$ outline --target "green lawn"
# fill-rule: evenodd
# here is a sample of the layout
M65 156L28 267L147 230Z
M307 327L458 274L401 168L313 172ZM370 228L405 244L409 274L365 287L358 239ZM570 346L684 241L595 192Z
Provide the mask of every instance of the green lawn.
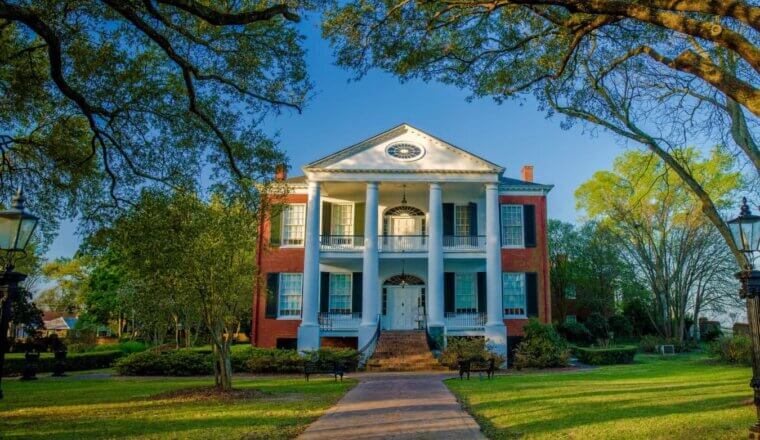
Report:
M237 389L261 391L247 397L229 400L205 396L167 395L171 391L210 385L214 379L183 378L122 378L77 380L73 377L56 380L46 376L33 382L21 382L16 378L4 378L5 401L0 401L0 438L48 439L135 438L182 438L224 438L269 439L292 438L302 431L309 423L321 415L356 383L352 380L335 383L331 378L315 379L307 383L301 378L251 379L236 378L233 383Z
M445 382L476 418L486 434L493 439L525 438L530 439L729 439L746 438L748 428L753 422L754 409L751 405L751 391L748 385L751 374L750 368L710 364L700 355L681 355L667 359L637 355L635 364L603 367L583 372L532 374L499 377L490 382L476 379L468 381L450 380Z

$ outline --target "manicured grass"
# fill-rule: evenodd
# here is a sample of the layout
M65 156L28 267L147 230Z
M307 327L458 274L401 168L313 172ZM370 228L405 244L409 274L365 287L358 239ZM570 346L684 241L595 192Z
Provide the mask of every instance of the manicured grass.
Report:
M754 421L754 408L751 404L751 390L748 385L751 374L750 368L711 364L702 355L681 355L663 359L656 356L637 355L635 364L600 367L590 371L563 373L544 373L497 377L493 380L450 380L446 383L478 421L488 437L494 439L524 438L529 439L632 439L729 439L746 438L748 428Z
M149 378L77 379L77 375L57 380L46 375L38 381L22 382L12 377L2 381L6 399L0 402L0 438L48 439L153 438L170 439L215 438L278 439L294 437L338 400L356 382L351 380L336 383L331 378L315 379L307 383L301 378L243 379L235 377L234 386L238 389L254 389L260 392L249 398L236 399L196 396L155 396L177 390L211 385L214 379L198 378Z

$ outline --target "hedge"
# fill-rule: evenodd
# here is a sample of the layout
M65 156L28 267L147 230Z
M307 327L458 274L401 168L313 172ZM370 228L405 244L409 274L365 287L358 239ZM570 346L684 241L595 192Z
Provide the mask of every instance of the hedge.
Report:
M130 376L182 376L205 375L214 374L212 356L208 354L186 349L162 351L151 350L135 353L118 360L114 365L119 374Z
M592 348L576 347L573 351L580 362L591 365L601 365L622 364L633 363L637 348L633 346L628 347L598 348Z
M66 371L77 371L106 368L111 367L116 360L125 354L121 351L103 351L101 352L77 353L68 353L66 361ZM4 374L9 375L20 375L25 364L25 360L23 355L19 356L6 356L4 367ZM55 361L53 353L42 353L37 364L37 373L52 372Z

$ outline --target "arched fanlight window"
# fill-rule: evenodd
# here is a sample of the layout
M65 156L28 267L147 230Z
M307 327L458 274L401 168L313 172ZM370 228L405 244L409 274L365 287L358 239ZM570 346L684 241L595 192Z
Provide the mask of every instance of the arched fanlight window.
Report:
M400 275L395 275L387 279L384 284L386 286L398 286L402 285L413 286L424 286L425 284L423 280L416 276L408 274L398 274Z
M388 209L385 213L385 216L406 216L408 217L425 216L425 213L421 210L415 207L404 205Z

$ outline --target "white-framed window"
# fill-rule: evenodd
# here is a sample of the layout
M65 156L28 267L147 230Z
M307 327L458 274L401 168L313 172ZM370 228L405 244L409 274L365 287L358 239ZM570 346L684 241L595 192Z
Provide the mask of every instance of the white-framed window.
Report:
M576 289L575 285L570 284L566 286L565 291L565 298L568 299L574 300L577 298Z
M304 244L305 223L306 204L289 204L284 206L282 214L282 245L301 246Z
M502 285L503 299L504 315L510 317L522 317L526 316L526 290L525 273L502 272Z
M503 247L524 247L523 205L517 205L501 204L501 211L502 243Z
M330 313L345 314L350 314L352 311L352 274L348 273L330 273L329 284L329 301L328 308Z
M577 322L577 318L576 315L567 315L565 321L565 322L570 323L575 323Z
M353 204L333 204L331 210L331 235L338 236L353 236Z
M469 236L471 231L471 227L470 208L468 205L455 205L455 236Z
M455 309L456 313L473 313L477 312L476 278L474 273L455 273Z
M302 301L302 273L280 273L278 299L278 317L298 317L301 315Z

